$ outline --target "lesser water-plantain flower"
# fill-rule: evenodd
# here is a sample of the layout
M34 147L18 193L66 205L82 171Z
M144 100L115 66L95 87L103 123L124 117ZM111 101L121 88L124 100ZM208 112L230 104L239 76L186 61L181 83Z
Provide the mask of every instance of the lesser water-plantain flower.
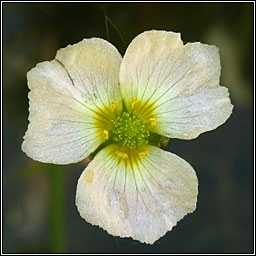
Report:
M40 63L27 74L29 91L29 125L21 148L28 156L37 161L58 164L67 164L79 162L94 152L92 160L80 176L77 187L76 202L80 215L89 223L100 226L113 236L130 237L139 241L152 244L174 226L187 214L195 211L198 191L198 181L194 170L185 160L158 147L155 138L165 138L194 139L204 132L212 130L225 122L231 114L232 109L227 88L219 86L220 68L220 60L217 47L199 43L188 43L184 45L178 33L162 31L148 31L137 36L130 44L123 58L113 45L102 39L97 38L85 39L78 43L59 50L54 60Z

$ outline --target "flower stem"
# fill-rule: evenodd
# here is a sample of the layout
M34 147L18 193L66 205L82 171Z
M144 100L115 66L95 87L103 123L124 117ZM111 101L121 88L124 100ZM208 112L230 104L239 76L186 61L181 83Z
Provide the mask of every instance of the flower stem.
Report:
M66 179L66 171L64 167L55 165L50 165L49 172L49 239L51 251L53 253L63 253L67 252L67 240L65 208L66 196L65 192L66 188L65 189Z

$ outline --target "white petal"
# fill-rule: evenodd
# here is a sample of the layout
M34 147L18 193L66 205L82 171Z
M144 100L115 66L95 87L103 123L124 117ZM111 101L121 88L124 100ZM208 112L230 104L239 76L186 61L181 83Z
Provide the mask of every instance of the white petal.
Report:
M198 192L198 184L196 175L192 167L184 160L173 154L152 146L143 146L143 150L149 151L148 157L140 158L135 150L130 152L129 158L123 159L118 158L115 153L118 149L117 145L113 144L99 152L93 160L87 167L79 178L76 197L76 204L81 216L88 222L94 225L98 225L114 236L129 237L139 241L152 244L175 226L178 221L182 219L185 215L194 211L196 207L197 196Z
M172 56L179 49L183 46L179 33L160 31L147 31L136 37L130 44L127 49L122 62L120 70L120 75L121 91L127 108L130 109L130 105L132 101L141 100L145 101L150 98L154 91L161 83L165 82L161 89L169 82L165 81L169 71L172 67L166 61L171 62ZM171 80L168 76L166 80ZM173 71L177 73L177 70ZM175 64L176 60L174 60Z
M28 85L31 91L29 93L29 119L30 123L26 132L22 146L22 150L30 157L37 161L59 164L66 164L80 161L86 157L96 149L99 145L105 141L103 131L111 126L110 120L113 114L108 108L111 102L116 102L120 112L121 100L120 92L118 89L119 69L121 58L113 46L103 40L92 39L90 40L85 40L75 45L62 49L57 53L57 57L64 56L63 59L70 57L73 63L72 71L76 66L78 70L76 74L82 79L72 78L73 73L69 71L69 64L64 67L66 61L64 60L62 65L58 60L40 63L27 74L28 81ZM90 77L94 81L90 84L85 76ZM80 69L83 62L83 70ZM92 54L94 55L92 62Z
M217 47L198 43L190 43L183 45L179 34L171 32L157 31L150 31L141 34L133 40L129 46L122 62L120 72L121 92L125 100L126 108L131 109L132 102L137 100L141 101L141 105L137 108L137 112L146 120L153 116L156 120L156 126L149 129L162 135L175 137L185 139L191 139L203 132L211 130L225 122L232 112L232 107L226 89L219 86L220 68L220 60ZM159 116L157 114L182 108L181 112L177 111L176 114ZM181 131L175 122L183 122ZM197 102L199 97L205 97L205 99L200 99L201 104ZM166 126L164 124L164 118L167 118ZM185 115L186 122L181 120ZM201 110L202 104L205 107ZM157 122L161 122L160 127ZM209 97L211 99L208 104ZM196 114L197 118L193 118Z
M56 58L68 72L76 87L86 96L85 101L91 104L95 104L99 107L108 107L114 101L118 103L118 109L122 108L122 100L120 92L119 77L119 71L122 58L116 48L105 40L97 38L90 39L86 39L74 45L70 45L65 48L59 50L56 55Z
M215 88L203 88L199 89L190 96L179 96L160 106L154 110L154 113L157 118L157 126L151 128L151 131L171 138L188 139L192 139L198 137L201 133L215 129L226 121L232 112L233 106L230 102L228 90L224 87L219 87Z

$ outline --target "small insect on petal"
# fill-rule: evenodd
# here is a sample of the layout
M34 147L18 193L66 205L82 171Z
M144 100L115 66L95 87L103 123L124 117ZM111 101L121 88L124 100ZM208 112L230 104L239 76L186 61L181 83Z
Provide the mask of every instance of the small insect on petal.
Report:
M85 174L85 178L86 182L91 183L92 182L94 178L94 174L93 170L89 169Z
M139 156L142 158L146 158L149 154L149 152L147 151L142 151L144 152L139 152Z
M103 130L103 135L105 139L108 139L109 138L109 134L108 130Z

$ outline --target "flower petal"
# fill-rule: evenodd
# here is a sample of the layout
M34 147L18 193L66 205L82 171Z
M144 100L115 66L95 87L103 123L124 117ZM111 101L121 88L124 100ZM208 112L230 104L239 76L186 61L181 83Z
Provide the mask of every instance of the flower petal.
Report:
M220 60L217 47L199 43L193 43L183 44L178 33L159 31L149 31L143 33L134 39L129 46L125 54L120 70L121 92L125 100L126 108L131 109L132 102L141 101L140 106L135 110L147 120L154 117L154 126L148 129L162 135L185 139L191 139L197 137L200 133L214 129L218 126L225 122L230 115L233 107L230 102L227 91L225 88L219 86L220 69ZM175 111L181 108L183 109L174 114L157 116L158 114L168 111ZM197 102L200 96L206 99L200 99L201 104ZM177 125L177 122L182 122L181 127ZM200 112L202 105L204 105L204 109ZM164 123L164 118L169 121ZM209 103L206 101L211 99ZM157 124L161 122L160 126Z
M113 114L109 108L111 102L116 102L117 106L116 110L120 112L122 107L120 92L118 88L119 72L121 57L115 48L104 40L96 39L89 39L72 46L60 50L57 54L57 59L50 62L44 62L40 63L27 74L28 81L28 85L31 91L29 93L29 119L30 123L26 132L22 146L22 150L30 157L36 160L49 163L62 164L74 163L80 161L86 157L105 141L104 133L104 129L111 128L111 124L110 120ZM72 79L74 69L78 71ZM87 79L86 76L92 79L90 83ZM69 61L66 60L70 57Z
M196 175L193 169L186 161L171 153L162 150L156 147L147 145L142 148L148 152L146 157L140 157L134 149L128 158L119 158L116 153L119 145L113 144L100 151L80 176L78 183L76 197L76 204L81 216L89 223L100 226L112 235L123 237L131 237L142 242L153 244L158 239L173 227L180 220L187 214L195 211L198 191L198 184Z
M95 106L95 104L99 107L109 107L114 100L118 105L118 109L122 109L122 98L120 93L119 74L120 65L122 58L116 48L105 40L97 38L93 38L91 39L86 39L74 45L70 45L65 48L59 50L56 55L56 60L58 60L68 72L70 77L75 85L84 95L88 95L84 99Z
M230 102L229 95L227 88L221 86L216 88L204 88L198 89L192 96L181 96L174 98L167 103L160 106L154 110L154 113L157 118L157 126L151 128L151 131L171 138L188 139L192 139L198 137L201 133L215 129L226 121L232 112L233 106Z
M183 45L179 33L160 31L153 31L155 30L145 32L137 36L130 44L127 49L122 62L120 70L120 75L121 91L127 108L130 109L131 103L137 100L145 101L149 99L155 90L161 83L165 84L158 89L163 90L170 80L172 78L167 76L169 71L175 67L169 65L172 60L172 55L176 53L177 49L180 49ZM180 65L175 60L174 59L174 64ZM168 59L169 63L165 63ZM177 69L172 71L177 72Z

